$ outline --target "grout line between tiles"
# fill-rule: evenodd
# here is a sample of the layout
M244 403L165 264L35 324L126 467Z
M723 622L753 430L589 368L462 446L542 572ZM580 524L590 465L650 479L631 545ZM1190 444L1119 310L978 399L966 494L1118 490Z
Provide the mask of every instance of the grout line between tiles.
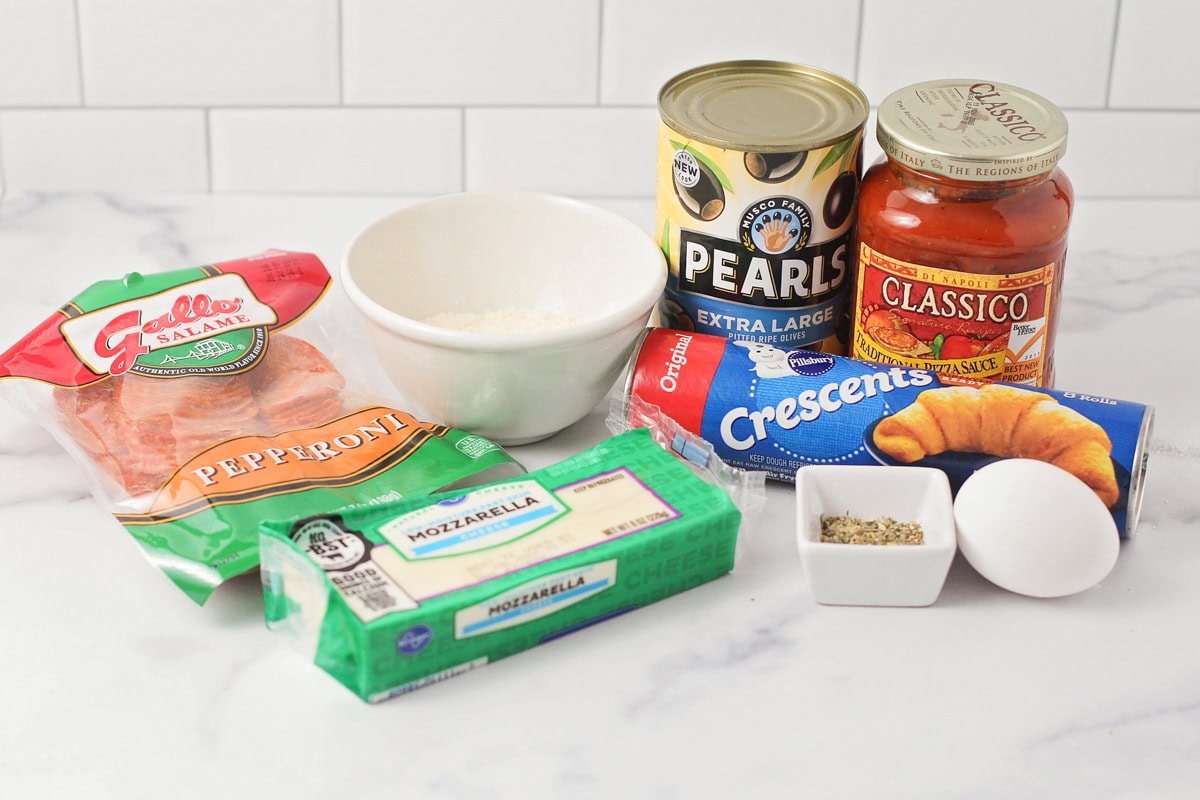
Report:
M339 106L334 104L322 105L289 104L277 105L227 104L217 102L208 104L194 103L174 105L155 104L137 105L130 104L89 106L85 108L73 105L0 105L0 111L17 112L37 112L60 113L85 111L92 112L167 112L193 110L199 108L235 112L258 112L319 111L352 113L357 111L434 112L452 112L461 110L466 107L461 103L441 105L398 105L380 104ZM655 105L646 105L597 106L593 105L525 105L479 104L471 103L469 108L486 111L542 112L613 111L655 111ZM1200 109L1183 110L1200 113Z
M194 103L173 105L167 104L123 104L99 105L23 104L0 105L0 112L34 112L165 112L204 109L238 112L315 111L457 111L466 108L461 104L427 104L413 105L377 103L344 105L330 104L280 104L276 105L229 103L218 102L205 105ZM629 104L611 105L556 104L552 105L471 103L469 108L486 111L544 112L604 111L656 111L654 104L640 105ZM1064 106L1060 110L1073 113L1156 114L1199 115L1200 107L1128 106ZM877 103L870 103L872 110L877 108Z
M460 127L460 169L461 191L467 192L467 107L461 108Z
M385 198L403 198L416 200L441 196L442 192L402 192L322 190L289 191L281 190L242 190L214 191L210 194L225 198L245 197L250 198L273 197L303 202L307 200L322 200L330 198L368 199ZM1122 196L1100 195L1078 195L1076 199L1092 204L1158 203L1200 205L1200 195L1138 195ZM41 191L55 191L64 194L108 194L135 195L151 197L166 196L193 196L201 193L193 191L176 191L164 190L142 191L112 190L44 190L28 186L22 186L7 193L14 196ZM654 204L655 196L650 194L612 195L570 192L558 192L575 199L593 203L639 203Z
M1117 0L1115 8L1115 17L1112 38L1110 44L1110 53L1104 105L1105 109L1110 109L1111 105L1114 71L1116 56L1116 51L1119 34L1119 29L1121 18L1122 0Z
M604 28L604 6L605 0L598 0L597 7L597 35L596 68L595 105L598 107L602 105L603 63Z
M338 106L345 106L345 52L344 37L345 33L344 16L344 0L338 0L338 7L336 36L338 79Z
M240 189L215 191L211 194L223 197L274 197L302 201L309 199L342 198L405 198L420 199L437 197L453 190L418 192L386 191L364 191L324 190ZM643 202L652 204L656 201L653 194L623 195L608 195L570 192L548 189L547 191L585 201L598 203L613 202ZM183 196L199 194L194 191L120 191L112 193L152 196L173 194ZM21 192L34 191L27 187L21 187ZM96 193L90 191L65 193Z
M77 67L77 71L79 83L79 100L78 107L83 107L87 105L86 100L86 92L85 73L83 65L83 54L80 9L79 0L73 0L74 18L74 27Z
M425 111L456 110L464 107L462 103L431 104L375 103L356 103L344 105L308 103L274 104L228 103L214 102L207 105L213 109L247 111L314 110L343 110L347 111L366 110ZM621 111L656 110L655 104L618 104L599 107L592 103L551 103L545 104L481 103L471 102L471 108L490 110L544 111L612 110ZM198 103L168 104L161 103L133 104L88 105L87 110L106 111L164 111L194 109L202 105ZM79 105L43 104L15 104L11 105L0 105L0 109L10 111L80 111Z
M8 182L5 175L5 162L4 155L3 136L0 135L0 207L2 209L8 190ZM0 126L0 134L2 133L2 126Z
M866 8L865 7L866 0L859 0L859 10L857 23L856 42L856 57L854 63L854 74L851 79L854 84L859 85L862 70L863 50L863 33Z
M205 108L203 111L205 146L206 172L206 178L207 182L206 187L208 193L212 194L214 190L213 157L211 116L211 109Z

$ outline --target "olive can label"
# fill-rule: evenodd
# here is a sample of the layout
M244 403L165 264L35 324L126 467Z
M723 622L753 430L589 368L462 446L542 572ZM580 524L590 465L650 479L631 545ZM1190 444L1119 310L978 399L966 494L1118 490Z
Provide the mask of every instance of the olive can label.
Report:
M996 275L973 274L898 261L860 242L857 267L851 355L863 360L918 368L975 379L1040 386L1045 373L1047 337L1056 267L1053 263L1019 273Z
M861 164L862 127L827 147L780 152L758 152L724 148L692 140L662 121L659 138L656 230L671 270L659 310L667 327L774 345L846 353L849 334L849 301L854 262L852 241Z

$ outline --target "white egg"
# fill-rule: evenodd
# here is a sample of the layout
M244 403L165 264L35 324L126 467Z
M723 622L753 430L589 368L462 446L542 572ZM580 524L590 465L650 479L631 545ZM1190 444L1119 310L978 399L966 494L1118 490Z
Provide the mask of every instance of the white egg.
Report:
M1119 535L1112 515L1095 493L1079 478L1048 463L1027 459L1007 459L990 464L973 473L963 484L956 497L954 509L959 548L969 563L985 578L1010 591L1034 597L1059 597L1083 591L1099 583L1114 567L1119 553Z

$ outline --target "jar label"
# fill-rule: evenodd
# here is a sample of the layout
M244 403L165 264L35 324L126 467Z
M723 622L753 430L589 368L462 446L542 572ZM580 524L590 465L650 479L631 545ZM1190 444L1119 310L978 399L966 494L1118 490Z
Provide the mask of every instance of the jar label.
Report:
M1048 329L1055 264L1015 274L983 275L923 266L893 259L861 242L856 282L856 314L853 321L852 356L863 360L921 368L952 375L1033 385L1040 385L1046 362L1045 346Z

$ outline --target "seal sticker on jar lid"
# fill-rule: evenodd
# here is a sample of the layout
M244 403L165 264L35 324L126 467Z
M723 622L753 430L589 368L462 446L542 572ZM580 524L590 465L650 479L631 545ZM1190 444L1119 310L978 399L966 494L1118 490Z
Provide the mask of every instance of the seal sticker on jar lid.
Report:
M991 181L1029 177L1050 171L1065 153L1068 128L1066 117L1053 103L1036 93L1007 84L966 79L944 79L915 84L890 94L879 106L876 135L886 155L920 171L960 180Z

